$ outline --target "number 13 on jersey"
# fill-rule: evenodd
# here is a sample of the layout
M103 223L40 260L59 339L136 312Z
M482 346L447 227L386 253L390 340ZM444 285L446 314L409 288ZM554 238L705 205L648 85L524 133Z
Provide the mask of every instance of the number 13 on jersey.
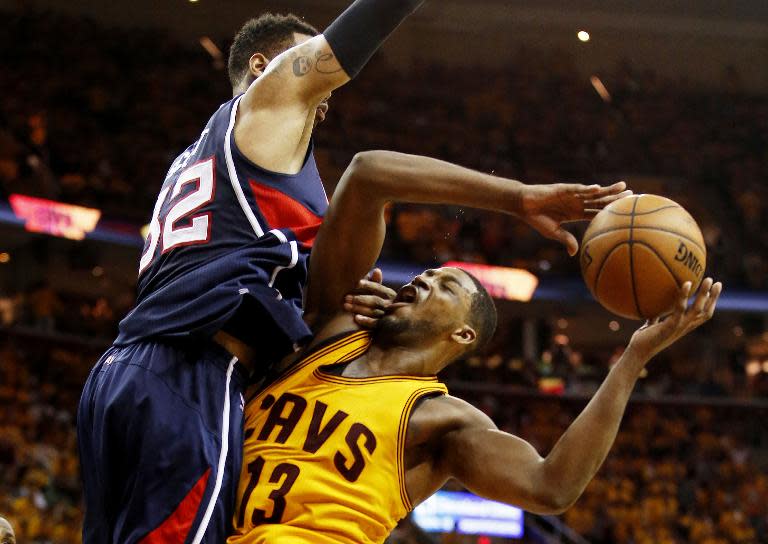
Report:
M210 212L194 215L196 211L210 203L214 199L215 189L215 159L212 157L197 163L182 171L175 182L164 186L155 205L144 250L140 260L139 274L143 273L153 260L159 246L161 255L177 247L207 243L210 238L212 217ZM186 189L182 197L178 196ZM191 184L193 189L187 189Z

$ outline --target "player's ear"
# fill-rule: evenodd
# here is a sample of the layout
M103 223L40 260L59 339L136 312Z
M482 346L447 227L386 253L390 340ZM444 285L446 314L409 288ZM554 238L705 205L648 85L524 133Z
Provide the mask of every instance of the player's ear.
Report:
M270 61L264 54L260 53L254 53L249 60L249 70L254 79L262 75L267 66Z
M457 343L463 345L469 345L475 342L477 335L476 331L470 326L465 324L459 328L454 331L451 336L452 340Z

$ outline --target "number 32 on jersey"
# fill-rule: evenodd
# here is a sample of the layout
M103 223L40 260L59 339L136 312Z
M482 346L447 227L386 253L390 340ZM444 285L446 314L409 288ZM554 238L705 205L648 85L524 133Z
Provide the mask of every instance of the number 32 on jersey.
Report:
M213 200L215 191L215 158L211 157L193 165L181 172L175 182L163 188L155 205L145 245L145 249L140 260L139 275L151 264L159 245L161 255L177 247L207 243L210 238L212 217L210 212L195 215L195 212ZM185 195L178 197L185 190ZM192 189L187 188L192 185Z

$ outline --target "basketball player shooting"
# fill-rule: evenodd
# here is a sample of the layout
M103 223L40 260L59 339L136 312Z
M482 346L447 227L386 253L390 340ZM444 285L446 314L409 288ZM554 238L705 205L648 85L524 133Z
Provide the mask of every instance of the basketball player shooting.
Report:
M382 543L399 519L453 478L481 496L540 513L561 513L575 502L599 468L612 445L634 384L651 357L712 317L722 285L705 278L693 304L687 307L691 283L681 286L673 313L665 319L654 319L639 329L593 398L545 458L523 439L498 430L486 414L450 394L435 376L448 364L483 346L493 335L497 315L491 298L476 278L457 268L428 269L400 289L373 332L359 329L350 310L365 299L344 296L377 260L385 235L384 206L391 201L464 205L516 214L526 221L561 223L569 219L584 219L622 194L594 188L556 185L530 186L477 173L436 160L386 152L370 152L358 155L341 180L318 236L311 264L307 308L320 328L310 347L302 355L286 359L283 370L247 403L244 459L231 544L278 542L336 544Z

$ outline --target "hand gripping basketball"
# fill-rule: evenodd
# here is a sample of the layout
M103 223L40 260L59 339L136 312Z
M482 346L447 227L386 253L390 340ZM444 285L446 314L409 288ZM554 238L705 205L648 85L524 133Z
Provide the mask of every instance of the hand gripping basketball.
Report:
M672 344L710 319L713 315L719 297L722 291L722 286L720 282L714 283L712 278L706 278L702 283L694 301L689 307L687 303L692 289L692 284L689 280L680 288L673 312L665 318L658 317L648 321L634 333L627 349L632 351L645 362Z
M586 284L595 298L608 310L618 315L631 319L646 320L672 312L679 289L687 281L691 281L695 292L704 276L706 265L706 250L704 238L694 218L676 202L660 196L644 194L618 200L605 207L592 221L584 235L580 261L582 273Z

